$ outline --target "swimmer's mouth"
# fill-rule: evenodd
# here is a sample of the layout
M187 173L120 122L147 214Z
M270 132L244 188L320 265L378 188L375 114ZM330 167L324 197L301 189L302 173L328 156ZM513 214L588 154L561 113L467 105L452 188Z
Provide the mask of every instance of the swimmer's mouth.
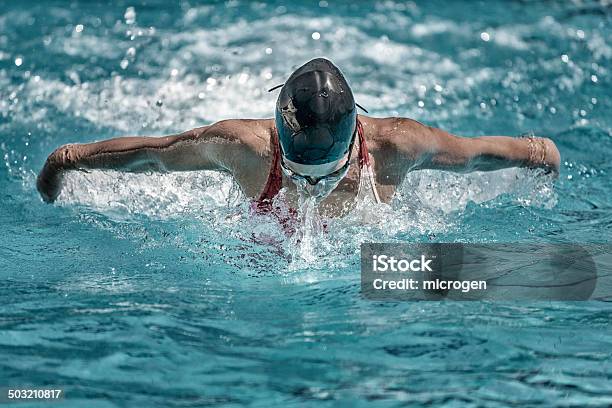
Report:
M340 182L346 175L348 171L350 160L347 160L346 164L332 173L328 175L320 177L307 176L299 174L288 168L286 166L281 158L281 167L286 176L290 178L298 188L305 192L310 196L320 201L326 198L337 187Z

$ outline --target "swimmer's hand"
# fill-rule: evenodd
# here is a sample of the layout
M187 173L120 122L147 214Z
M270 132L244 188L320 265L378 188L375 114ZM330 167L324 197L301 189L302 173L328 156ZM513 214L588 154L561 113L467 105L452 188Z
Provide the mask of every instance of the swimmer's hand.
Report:
M43 168L38 176L36 186L43 200L48 203L54 202L60 194L62 185L63 174L68 170L76 168L75 164L77 159L77 155L78 149L75 148L75 145L69 144L56 149L47 159Z

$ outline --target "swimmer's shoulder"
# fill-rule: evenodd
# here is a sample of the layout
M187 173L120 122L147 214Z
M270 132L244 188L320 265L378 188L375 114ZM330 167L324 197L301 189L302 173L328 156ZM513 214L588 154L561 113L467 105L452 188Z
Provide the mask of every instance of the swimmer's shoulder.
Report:
M224 119L206 126L194 129L190 132L196 142L201 142L221 144L239 144L248 149L256 152L260 152L268 149L274 127L274 119Z
M372 151L383 151L387 154L400 150L410 149L410 146L418 142L430 128L427 126L413 119L402 117L392 117L376 118L359 115L359 120L361 121L368 147Z

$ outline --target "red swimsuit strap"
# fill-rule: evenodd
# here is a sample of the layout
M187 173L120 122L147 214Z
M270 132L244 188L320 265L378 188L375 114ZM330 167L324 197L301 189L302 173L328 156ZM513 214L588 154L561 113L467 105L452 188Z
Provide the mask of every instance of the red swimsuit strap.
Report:
M271 166L266 184L261 194L255 203L258 210L267 210L271 209L271 204L274 197L278 194L282 187L282 170L280 166L281 154L277 130L274 128L272 137L273 155ZM358 160L360 169L370 165L369 155L364 135L363 126L357 118L357 129L359 140L359 145Z
M282 187L282 170L280 166L281 154L280 149L280 145L276 128L274 128L272 136L273 156L268 178L265 187L256 202L258 209L271 205L272 199L278 194Z

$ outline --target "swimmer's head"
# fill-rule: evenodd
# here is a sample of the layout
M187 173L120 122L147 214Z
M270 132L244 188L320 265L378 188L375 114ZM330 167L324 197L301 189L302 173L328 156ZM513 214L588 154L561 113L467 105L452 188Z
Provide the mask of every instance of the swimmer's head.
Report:
M294 71L282 87L276 105L275 120L282 152L283 165L294 173L305 176L311 184L315 184L327 176L347 167L349 155L356 133L356 106L352 92L345 78L338 68L327 59L318 58L308 62Z

